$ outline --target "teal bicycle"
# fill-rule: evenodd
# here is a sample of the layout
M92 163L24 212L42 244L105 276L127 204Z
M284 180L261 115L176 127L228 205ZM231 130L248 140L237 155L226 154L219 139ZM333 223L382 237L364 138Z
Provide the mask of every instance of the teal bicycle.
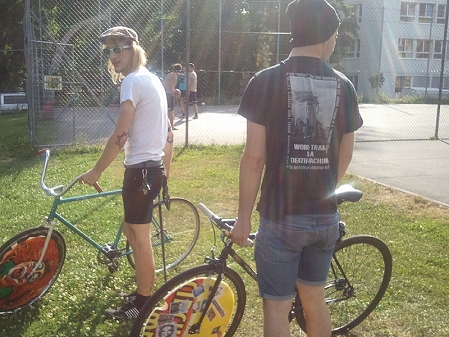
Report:
M64 194L70 190L78 181L78 176L65 186L61 185L50 188L44 182L51 151L44 149L37 154L45 156L40 184L47 196L53 197L53 202L50 210L40 226L28 229L14 236L0 247L0 315L14 312L34 303L46 293L57 279L62 269L66 255L66 246L64 237L55 227L58 222L64 225L91 245L98 251L97 258L99 263L107 266L111 273L117 271L120 259L125 257L134 269L132 250L127 240L122 239L122 225L118 223L118 230L113 241L105 244L100 244L84 232L59 212L58 207L64 204L79 202L84 200L102 198L121 194L121 190L104 191L96 184L97 193L63 198ZM168 202L160 195L155 202L152 224L151 238L157 272L164 271L177 265L191 252L198 238L200 227L200 219L196 207L188 200L181 198L169 198Z

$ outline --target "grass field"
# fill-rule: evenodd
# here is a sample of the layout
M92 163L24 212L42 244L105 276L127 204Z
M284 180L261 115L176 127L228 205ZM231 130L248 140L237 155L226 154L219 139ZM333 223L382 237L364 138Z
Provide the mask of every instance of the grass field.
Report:
M365 192L361 202L341 205L341 215L350 230L349 235L366 234L377 236L387 243L393 255L393 276L388 291L378 307L363 323L347 335L364 337L373 336L449 336L449 317L447 310L449 303L449 255L446 250L449 237L449 209L415 196L411 196L355 176L348 175L343 179ZM122 304L117 292L134 290L133 269L122 260L118 273L110 274L106 268L98 263L96 253L91 247L61 226L57 226L67 241L67 258L60 277L45 297L32 307L15 314L0 316L0 336L10 337L73 336L127 336L131 324L107 319L103 313L105 309ZM52 202L39 187L42 160L29 154L26 144L26 119L21 115L0 116L1 152L0 163L0 245L22 230L39 225L48 212ZM236 214L238 186L238 164L243 148L238 146L225 146L176 148L170 183L170 195L184 197L196 204L203 202L219 215L232 218ZM101 242L109 242L121 218L121 201L119 197L100 203L91 201L64 208L64 214ZM100 148L79 148L54 151L48 171L48 185L64 184L91 167L100 154ZM244 276L248 298L245 316L236 336L257 337L262 336L261 307L255 283ZM200 238L191 255L171 275L203 261L213 245L213 234L206 218L202 216ZM103 175L100 182L104 190L120 188L123 170L120 157ZM88 186L76 185L70 193L89 193L93 191ZM252 261L252 248L242 248L238 251L245 259ZM292 325L293 337L305 335ZM164 281L158 276L156 287ZM255 213L254 224L258 220Z

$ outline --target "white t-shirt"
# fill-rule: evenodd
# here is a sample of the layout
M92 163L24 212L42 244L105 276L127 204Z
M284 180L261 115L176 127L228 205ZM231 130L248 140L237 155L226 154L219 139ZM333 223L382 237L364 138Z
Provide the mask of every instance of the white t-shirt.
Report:
M120 101L121 103L127 100L131 101L135 109L129 132L129 136L124 146L125 156L124 165L132 165L151 160L161 160L164 155L163 149L166 143L168 129L167 102L165 91L161 82L157 76L149 72L145 67L141 66L135 71L127 75L123 80L121 84Z
M189 80L190 82L193 77L192 85L193 86L188 89L193 92L197 92L197 75L195 71L191 71L189 74Z

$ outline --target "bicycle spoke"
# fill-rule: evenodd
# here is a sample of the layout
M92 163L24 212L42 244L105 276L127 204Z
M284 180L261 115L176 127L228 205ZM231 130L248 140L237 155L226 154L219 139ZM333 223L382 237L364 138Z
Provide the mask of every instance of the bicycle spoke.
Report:
M217 290L209 307L207 304L211 290L217 280L216 267L208 264L190 269L170 280L157 290L142 309L133 326L130 336L134 337L141 336L159 336L160 331L176 330L176 336L186 336L190 334L198 336L219 336L229 337L233 335L239 324L243 314L246 298L243 282L236 272L228 268L221 275Z
M66 249L63 237L58 231L54 230L49 241L43 260L39 264L39 260L46 238L49 229L46 227L38 227L26 230L12 238L0 247L0 268L3 270L2 281L0 285L0 314L4 314L13 312L33 303L45 294L51 286L56 280L62 268L64 262Z

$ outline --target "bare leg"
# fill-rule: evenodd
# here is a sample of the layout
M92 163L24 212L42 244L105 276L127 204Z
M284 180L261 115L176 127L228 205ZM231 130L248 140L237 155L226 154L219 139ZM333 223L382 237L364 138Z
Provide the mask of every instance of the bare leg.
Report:
M130 224L124 223L123 230L133 249L137 287L137 290L140 295L147 296L151 295L155 277L155 269L153 252L151 244L151 239L150 235L151 223L147 224Z
M179 101L181 109L181 113L184 114L185 112L185 110L184 103L185 105L184 101L184 97L181 97Z
M264 325L264 337L290 337L290 328L288 318L288 314L292 304L292 300L285 300L281 301L273 300L269 300L264 298L263 301Z
M325 301L324 287L320 286L314 287L305 285L297 282L297 286L303 307L306 319L307 331L307 337L330 337L332 328L331 325L331 321L329 311Z
M171 127L174 128L174 108L173 110L169 110L168 112L168 116L170 121Z

